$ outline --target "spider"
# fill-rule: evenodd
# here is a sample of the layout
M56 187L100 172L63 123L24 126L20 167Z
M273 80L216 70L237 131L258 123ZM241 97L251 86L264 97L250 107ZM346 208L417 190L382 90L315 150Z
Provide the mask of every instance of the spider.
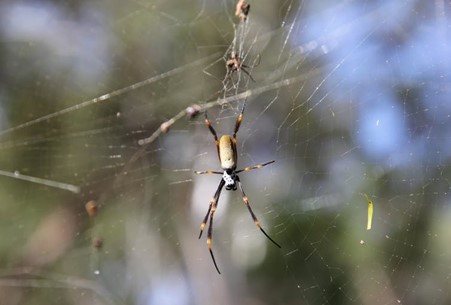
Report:
M247 69L251 69L257 66L258 66L259 62L256 64L252 66L248 66L242 63L241 58L239 55L232 51L230 59L226 61L226 69L227 69L225 81L227 81L231 79L233 73L236 72L242 71L246 73L253 82L255 82L254 78L251 75L247 70ZM258 57L258 60L260 60L260 57Z
M217 174L222 175L219 185L214 195L210 201L209 207L206 215L203 220L200 230L199 239L200 239L205 228L208 219L209 219L209 223L207 239L207 245L217 272L220 274L212 249L212 231L214 214L216 210L221 192L224 186L226 190L236 190L238 186L241 193L244 203L248 209L255 224L268 239L278 247L282 247L270 237L262 228L250 205L248 198L245 193L239 178L238 174L242 172L262 168L275 162L274 160L254 166L236 170L237 166L237 146L236 135L239 129L242 119L245 106L244 104L241 112L237 118L233 135L224 135L218 140L217 134L208 118L206 110L204 122L213 135L217 150L219 159L223 172L209 170L205 171L195 171L195 174Z

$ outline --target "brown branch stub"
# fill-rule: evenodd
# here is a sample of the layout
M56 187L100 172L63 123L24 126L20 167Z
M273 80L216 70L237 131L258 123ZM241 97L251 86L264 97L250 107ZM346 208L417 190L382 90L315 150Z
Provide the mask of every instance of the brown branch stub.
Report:
M168 132L172 124L170 121L165 121L167 122L163 122L160 126L160 128L161 132L166 133Z
M249 13L250 7L250 5L244 0L239 0L237 3L236 8L235 15L240 18L241 21L244 22L247 20L247 17Z

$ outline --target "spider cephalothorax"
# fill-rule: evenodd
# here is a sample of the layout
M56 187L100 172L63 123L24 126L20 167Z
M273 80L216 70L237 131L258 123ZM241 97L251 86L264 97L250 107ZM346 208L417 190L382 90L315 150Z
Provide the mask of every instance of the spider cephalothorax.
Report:
M239 179L235 172L232 170L226 171L228 170L224 171L222 179L225 181L225 186L226 190L236 190L237 188L237 181L239 181Z
M224 135L218 140L216 132L207 116L207 112L205 112L205 123L214 137L215 142L219 158L223 172L217 171L195 171L196 174L218 174L222 175L219 185L210 203L207 213L202 223L199 238L201 237L206 225L208 218L209 220L209 224L207 240L208 248L215 266L218 273L220 273L213 254L211 244L213 219L222 189L225 185L226 190L235 190L239 188L244 202L250 213L253 220L256 225L270 241L280 248L280 245L273 240L262 228L250 205L248 198L245 193L237 173L258 169L275 162L274 160L251 167L247 167L236 171L237 163L236 135L239 129L242 120L244 109L244 105L238 117L235 126L234 132L232 137L228 135Z

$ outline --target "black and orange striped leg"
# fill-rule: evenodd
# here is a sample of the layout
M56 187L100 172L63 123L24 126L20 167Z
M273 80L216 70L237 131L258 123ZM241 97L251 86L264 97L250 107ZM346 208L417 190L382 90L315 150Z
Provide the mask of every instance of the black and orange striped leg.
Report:
M261 164L250 167L247 167L240 170L236 171L236 175L237 174L244 171L250 171L255 169L259 169L264 167L275 162L275 160L274 160Z
M206 215L201 225L201 230L199 236L200 239L202 235L204 229L209 215L211 210L212 206L219 196L218 195L219 191L220 193L222 189L224 184L224 180L222 178L221 181L215 194L210 201L209 207ZM208 170L206 171L195 171L195 174L199 174L197 175L204 174L218 174L222 175L223 173L224 172L220 172Z
M238 179L237 182L242 195L243 200L249 211L252 217L254 222L256 225L266 237L278 247L281 248L281 246L276 242L264 231L259 222L259 221L253 212L248 199L243 189L241 182Z
M236 135L240 127L243 115L245 108L245 102L244 102L240 113L237 118L233 135L233 144L232 146L233 148L234 159L236 162L237 158L237 150L236 148L237 144Z
M208 118L207 113L207 111L205 111L205 115L204 122L209 129L212 134L213 134L217 150L218 156L219 159L219 142L217 134L210 121Z
M219 199L220 194L225 183L225 182L222 178L217 189L214 195L210 201L209 207L207 213L202 222L201 227L200 233L198 238L200 239L202 235L206 225L206 223L210 214L212 208L216 203Z
M194 171L194 173L199 175L204 174L218 174L222 175L224 173L222 172L215 171L209 170L205 171Z
M209 215L210 213L211 208L214 201L217 200L218 191L220 192L223 186L221 186L221 182L223 185L225 181L221 180L220 184L215 194L211 200L210 201L209 207L206 215L201 225L201 230L199 235L199 239L200 238L202 234ZM223 172L221 172L208 170L206 171L194 171L194 173L199 175L204 174L218 174L223 175Z
M207 245L212 259L218 274L222 274L221 273L217 265L212 249L212 236L213 220L214 214L216 210L217 205L215 204L212 209L211 211L207 239Z
M240 127L243 116L243 115L245 108L245 103L244 103L241 111L238 117L237 118L233 135L233 138L236 145L236 135Z
M223 185L225 184L224 180L221 180L221 182L218 188L216 195L216 200L212 202L211 207L210 219L207 237L207 245L214 264L218 274L222 274L221 273L218 267L212 250L212 236L213 224L214 214L217 208L219 199Z

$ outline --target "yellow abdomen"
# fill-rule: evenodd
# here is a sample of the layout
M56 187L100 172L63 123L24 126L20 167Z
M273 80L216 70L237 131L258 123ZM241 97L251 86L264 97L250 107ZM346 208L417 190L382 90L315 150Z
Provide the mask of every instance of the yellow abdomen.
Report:
M219 143L219 154L220 158L221 166L224 169L235 169L236 167L236 148L231 137L228 135L224 135L220 138Z

